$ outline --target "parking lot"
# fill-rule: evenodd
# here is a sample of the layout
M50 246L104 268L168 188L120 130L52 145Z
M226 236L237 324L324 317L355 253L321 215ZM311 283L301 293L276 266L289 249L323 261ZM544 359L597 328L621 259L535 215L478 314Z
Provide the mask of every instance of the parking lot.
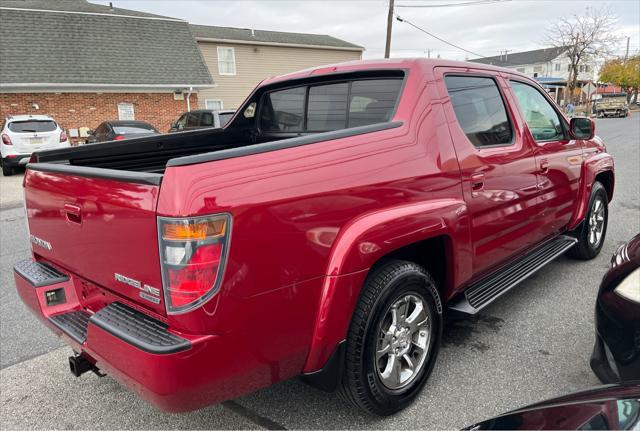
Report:
M12 265L29 254L24 211L21 205L21 174L0 180L0 218L1 246L0 269L0 399L2 407L0 428L133 429L274 428L375 429L458 428L527 404L599 384L588 365L593 343L593 310L598 285L615 247L640 232L640 117L636 111L629 119L597 119L596 132L605 140L609 152L616 157L616 187L605 245L601 254L593 261L583 262L560 258L484 310L475 320L448 322L444 337L444 345L432 376L416 402L398 415L384 419L369 417L341 402L336 395L323 393L294 379L232 401L191 413L177 415L160 412L123 388L109 377L100 378L90 373L76 379L69 373L67 359L72 351L41 325L25 308L14 290Z

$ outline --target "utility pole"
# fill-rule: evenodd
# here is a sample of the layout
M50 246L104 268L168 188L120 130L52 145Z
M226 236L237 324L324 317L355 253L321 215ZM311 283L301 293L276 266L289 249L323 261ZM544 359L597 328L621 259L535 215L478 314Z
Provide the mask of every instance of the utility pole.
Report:
M629 50L630 37L627 37L626 49L625 54L624 60L624 64L626 64L628 58Z
M431 58L430 56L431 50L429 47L427 50L427 58L431 59L429 58Z
M387 25L386 41L385 50L385 58L390 58L391 39L393 19L394 9L394 0L389 0L389 5Z

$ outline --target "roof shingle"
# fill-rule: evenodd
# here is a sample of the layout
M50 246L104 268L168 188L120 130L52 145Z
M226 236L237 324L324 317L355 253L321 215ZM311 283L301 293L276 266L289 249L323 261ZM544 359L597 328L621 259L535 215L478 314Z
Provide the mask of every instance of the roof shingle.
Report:
M564 53L568 49L565 47L552 47L535 50L508 54L505 61L505 56L497 56L472 59L468 61L473 62L504 67L534 64L541 63L546 63L554 59Z
M138 17L161 18L175 20L179 19L137 11L119 8L115 7L111 8L109 6L90 3L85 0L2 0L1 7L8 8L15 8L39 10L62 11L82 13L100 13L114 15L122 15Z
M359 50L363 50L363 47L333 37L328 35L324 35L301 33L295 33L239 28L198 25L191 24L190 27L196 39L212 39L229 40L249 42L284 44L305 45Z
M210 86L213 82L196 42L186 21L143 16L138 14L131 16L108 16L85 13L53 12L11 9L17 2L3 1L0 8L0 59L0 84L66 84L164 86ZM19 3L34 9L44 9L46 5L70 6L68 4L98 6L81 1L43 2L29 1Z

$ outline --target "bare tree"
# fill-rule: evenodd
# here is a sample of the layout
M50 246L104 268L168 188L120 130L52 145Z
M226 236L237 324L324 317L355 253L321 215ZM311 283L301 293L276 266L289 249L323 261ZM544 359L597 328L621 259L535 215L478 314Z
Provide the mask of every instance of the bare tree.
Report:
M599 9L586 8L583 14L560 18L548 28L546 38L549 45L559 48L566 49L566 55L570 62L569 68L568 89L565 93L565 103L576 87L579 67L580 63L587 60L597 58L606 58L612 55L620 37L614 33L617 19L608 8L604 7Z

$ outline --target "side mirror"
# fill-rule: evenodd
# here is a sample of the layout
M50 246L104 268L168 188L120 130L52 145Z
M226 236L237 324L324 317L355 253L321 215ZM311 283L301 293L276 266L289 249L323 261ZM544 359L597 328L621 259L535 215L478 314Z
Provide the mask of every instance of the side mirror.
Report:
M570 132L572 136L576 139L584 140L588 140L593 138L595 134L595 125L594 121L589 118L585 117L575 117L570 120Z

